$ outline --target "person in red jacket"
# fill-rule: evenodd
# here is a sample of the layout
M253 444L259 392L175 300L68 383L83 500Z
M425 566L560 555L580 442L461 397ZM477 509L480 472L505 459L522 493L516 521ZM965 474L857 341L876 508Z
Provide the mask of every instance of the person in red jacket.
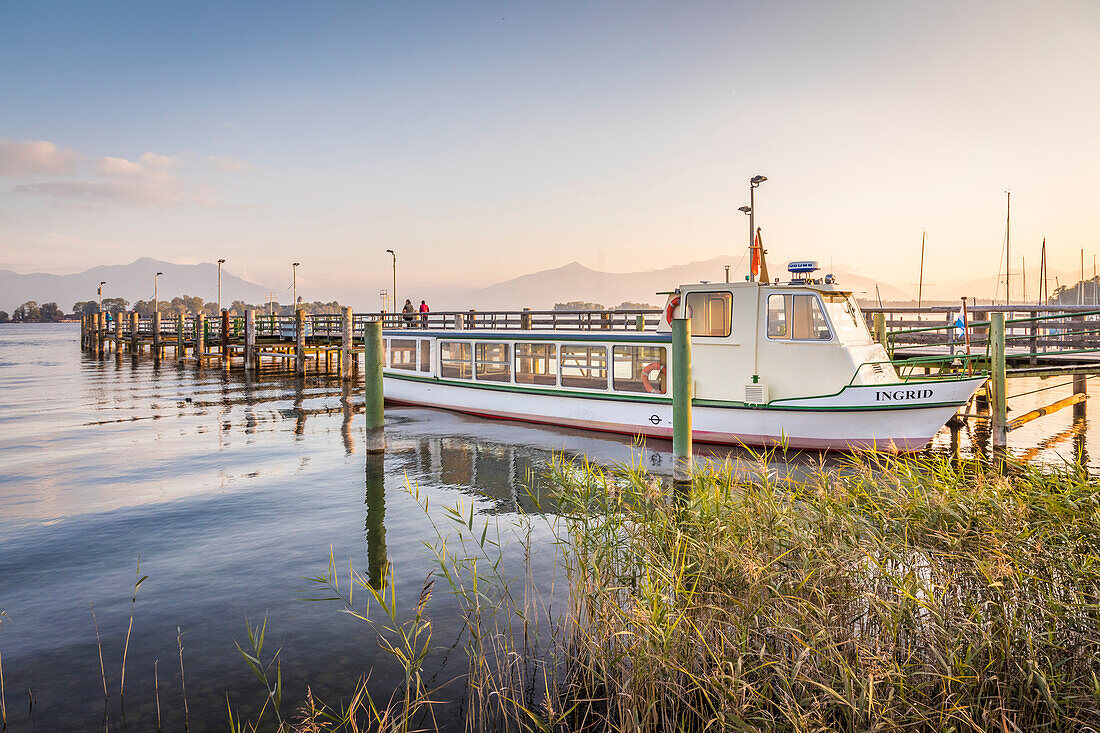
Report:
M419 310L421 321L421 327L427 328L428 324L428 318L429 308L425 301L426 300L422 300L419 306Z

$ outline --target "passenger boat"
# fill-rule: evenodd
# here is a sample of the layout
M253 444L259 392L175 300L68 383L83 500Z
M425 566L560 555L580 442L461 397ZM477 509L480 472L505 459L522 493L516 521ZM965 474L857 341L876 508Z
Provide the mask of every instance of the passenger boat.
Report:
M817 449L911 451L923 448L985 381L985 377L941 376L934 379L902 378L881 344L874 341L853 295L828 277L815 279L816 262L792 263L790 282L691 283L668 293L663 317L655 330L636 331L484 328L385 328L384 390L387 401L444 408L474 415L670 439L673 425L671 393L671 322L674 317L690 319L693 390L693 439L708 443Z

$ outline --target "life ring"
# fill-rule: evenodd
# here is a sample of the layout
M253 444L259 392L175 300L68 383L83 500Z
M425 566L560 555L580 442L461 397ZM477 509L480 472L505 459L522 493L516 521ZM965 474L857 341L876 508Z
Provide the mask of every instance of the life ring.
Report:
M651 373L655 371L659 374L659 378L663 377L665 373L665 364L658 362L652 362L643 367L641 374L643 387L647 393L658 393L658 389L650 380ZM659 393L664 394L663 389Z
M679 295L675 295L669 302L665 310L665 318L669 326L671 327L675 309L679 306L681 299Z

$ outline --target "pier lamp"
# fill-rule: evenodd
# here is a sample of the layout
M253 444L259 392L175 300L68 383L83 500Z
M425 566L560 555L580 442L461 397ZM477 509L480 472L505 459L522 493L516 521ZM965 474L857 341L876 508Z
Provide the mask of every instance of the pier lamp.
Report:
M748 214L750 220L749 227L750 232L749 237L749 247L754 246L753 236L755 232L755 226L754 222L755 212L755 202L754 198L755 190L762 183L768 180L765 176L758 174L750 179L750 202Z
M161 272L156 272L154 278L154 303L153 301L154 309L154 313L159 312L158 285L158 281L159 277L164 274Z
M737 209L749 217L749 250L751 256L751 249L753 245L753 220L751 214L753 209L749 206L742 206ZM750 266L750 281L751 279L751 264Z
M393 249L387 249L386 252L392 255L393 281L392 297L393 307L393 312L397 313L398 307L396 284L396 255Z
M293 309L297 309L296 280L296 268L302 263L298 262L294 262L292 265L292 297Z
M221 310L221 306L220 306L222 294L221 289L221 275L222 265L227 261L224 259L217 259L218 269L218 284L217 307L217 311L220 315Z
M98 304L99 312L102 312L102 291L103 287L106 283L106 281L101 281L97 289L98 300Z

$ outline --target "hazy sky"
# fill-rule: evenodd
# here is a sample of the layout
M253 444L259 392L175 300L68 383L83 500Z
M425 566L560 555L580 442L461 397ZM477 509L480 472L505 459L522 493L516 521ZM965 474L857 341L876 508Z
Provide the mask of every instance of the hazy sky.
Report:
M289 262L301 260L299 287L311 297L363 289L374 295L389 279L389 248L397 249L402 282L483 284L577 260L593 268L630 272L743 251L748 178L759 172L771 179L758 191L758 217L773 261L809 257L851 264L902 287L915 282L922 227L928 230L927 280L944 285L996 272L1004 228L1004 188L1013 190L1013 250L1037 262L1040 238L1047 235L1055 266L1067 269L1100 248L1100 1L811 2L233 3L61 3L0 1L0 268L65 272L147 256L186 263L226 258L232 272L275 287L289 283Z

